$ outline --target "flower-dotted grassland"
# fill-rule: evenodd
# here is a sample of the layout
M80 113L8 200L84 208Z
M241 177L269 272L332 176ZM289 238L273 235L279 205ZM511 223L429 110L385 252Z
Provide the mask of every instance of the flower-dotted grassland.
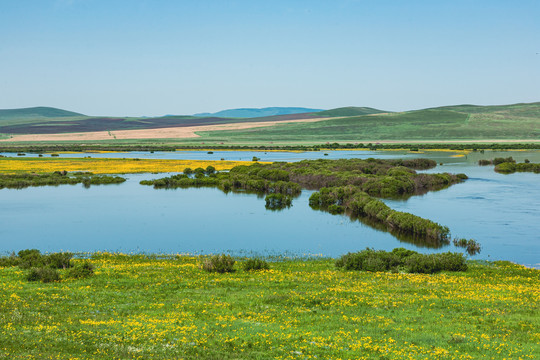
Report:
M0 357L14 359L41 358L45 359L180 358L371 359L375 358L398 359L533 359L540 351L540 317L538 313L540 290L540 271L506 263L471 264L466 273L443 273L434 275L351 272L335 270L332 259L290 260L272 262L270 271L246 272L237 264L237 272L224 274L207 273L200 269L201 258L184 255L166 257L96 253L91 260L97 270L94 277L82 280L67 280L51 284L29 283L24 280L24 272L14 268L0 268Z

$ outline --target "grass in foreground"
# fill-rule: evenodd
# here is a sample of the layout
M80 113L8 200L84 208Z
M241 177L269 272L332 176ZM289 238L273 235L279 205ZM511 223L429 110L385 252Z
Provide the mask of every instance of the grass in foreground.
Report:
M0 357L12 359L34 358L71 359L169 359L173 358L234 359L244 358L309 359L347 358L362 359L533 359L540 351L540 317L538 310L540 271L505 262L485 263L470 263L467 272L430 275L347 271L336 270L332 259L290 260L270 263L270 269L256 272L242 270L242 261L236 262L236 272L222 274L205 272L199 267L204 259L190 256L173 256L166 258L131 255L93 254L91 261L95 266L95 275L91 278L44 284L26 282L24 271L14 267L0 269Z
M189 167L193 168L213 166L217 170L228 170L239 165L248 165L253 162L241 161L215 161L193 160L138 159L95 158L58 158L54 159L50 158L14 158L6 157L0 159L0 173L7 173L28 172L43 173L57 171L89 171L95 174L113 174L159 172L181 172L184 168Z

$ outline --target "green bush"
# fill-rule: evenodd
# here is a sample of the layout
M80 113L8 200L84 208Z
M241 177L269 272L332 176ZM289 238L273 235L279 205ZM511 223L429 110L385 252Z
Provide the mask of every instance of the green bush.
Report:
M45 257L44 260L45 264L52 268L57 269L66 269L72 267L71 260L73 258L73 254L68 252L60 252L58 253L53 253Z
M18 266L21 268L26 269L42 267L45 265L45 257L41 254L39 250L35 249L28 249L26 250L22 250L18 252L19 262Z
M44 283L47 283L60 280L60 275L58 271L49 267L32 267L26 278L29 281L40 281Z
M286 195L279 193L273 193L275 194L270 194L265 197L265 201L266 203L265 207L268 209L282 209L286 207L290 207L292 202L292 197L288 195Z
M10 267L19 265L20 259L18 256L13 253L12 254L8 256L4 256L0 257L0 267Z
M77 279L86 278L94 275L94 265L86 261L84 263L78 264L71 268L69 270L67 274L68 277Z
M464 256L459 253L449 253L423 255L411 250L400 248L396 248L391 252L387 252L382 250L376 251L369 248L359 252L345 254L335 262L336 267L346 270L371 271L374 272L389 271L400 271L404 270L411 273L425 273L430 274L442 271L467 271L467 265Z
M215 255L208 258L203 261L201 266L204 271L221 273L234 272L234 268L235 260L229 255L222 254L220 255Z
M455 253L447 252L445 253L435 254L436 257L441 266L441 270L446 271L466 271L468 268L465 258L462 253Z
M243 269L246 271L250 271L267 270L270 268L268 262L262 259L254 258L245 261L243 265Z
M443 271L466 271L468 267L463 254L446 252L448 253L421 255L423 254L418 254L408 257L405 264L409 272L414 273L424 273L431 274Z
M331 214L340 214L344 213L345 209L343 206L335 204L328 206L328 212Z
M381 250L377 251L368 248L368 249L359 252L346 254L336 261L336 267L348 270L375 271L387 271L400 265L400 260L397 255Z

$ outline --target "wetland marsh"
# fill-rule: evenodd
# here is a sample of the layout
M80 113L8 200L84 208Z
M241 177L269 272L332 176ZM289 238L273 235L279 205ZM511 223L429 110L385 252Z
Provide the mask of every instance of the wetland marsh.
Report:
M0 229L0 251L5 253L23 248L37 248L43 251L61 251L91 252L103 250L142 253L182 253L205 254L223 252L235 254L289 254L293 256L316 254L335 257L349 251L355 251L370 247L387 250L400 246L424 252L459 251L451 246L435 248L403 238L399 239L388 233L343 215L335 215L314 211L309 206L309 198L314 191L304 189L291 207L278 212L265 210L264 199L251 194L225 193L211 188L159 190L139 185L139 181L162 178L168 174L129 174L124 184L85 188L80 186L43 187L20 190L2 189L0 193L4 206L0 210L5 225ZM265 161L296 161L304 159L375 158L386 159L427 157L441 164L434 169L418 171L429 173L465 173L470 179L445 189L403 199L382 199L390 208L411 213L449 227L452 237L473 238L482 244L482 252L473 259L507 260L538 267L540 252L537 220L540 216L539 175L531 173L501 174L493 172L493 166L478 167L478 159L513 156L517 161L540 162L540 151L478 152L460 152L358 151L343 151L292 152L212 151L150 153L60 154L60 159L86 156L110 158L187 159L226 161L251 160L254 155Z

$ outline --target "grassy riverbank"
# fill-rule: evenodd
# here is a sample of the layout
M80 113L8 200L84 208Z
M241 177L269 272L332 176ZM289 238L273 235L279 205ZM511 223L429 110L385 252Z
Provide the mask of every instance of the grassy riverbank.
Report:
M396 359L533 359L540 351L540 316L538 310L540 271L504 262L486 263L470 263L467 272L443 273L432 275L336 271L332 259L289 260L271 263L269 272L245 272L237 262L237 272L224 274L207 273L199 268L200 258L190 256L152 257L128 255L93 254L91 261L95 266L95 275L91 278L44 284L26 282L24 271L16 267L0 268L0 358L19 359L98 359L195 358L216 359L248 358L307 359L315 358Z

